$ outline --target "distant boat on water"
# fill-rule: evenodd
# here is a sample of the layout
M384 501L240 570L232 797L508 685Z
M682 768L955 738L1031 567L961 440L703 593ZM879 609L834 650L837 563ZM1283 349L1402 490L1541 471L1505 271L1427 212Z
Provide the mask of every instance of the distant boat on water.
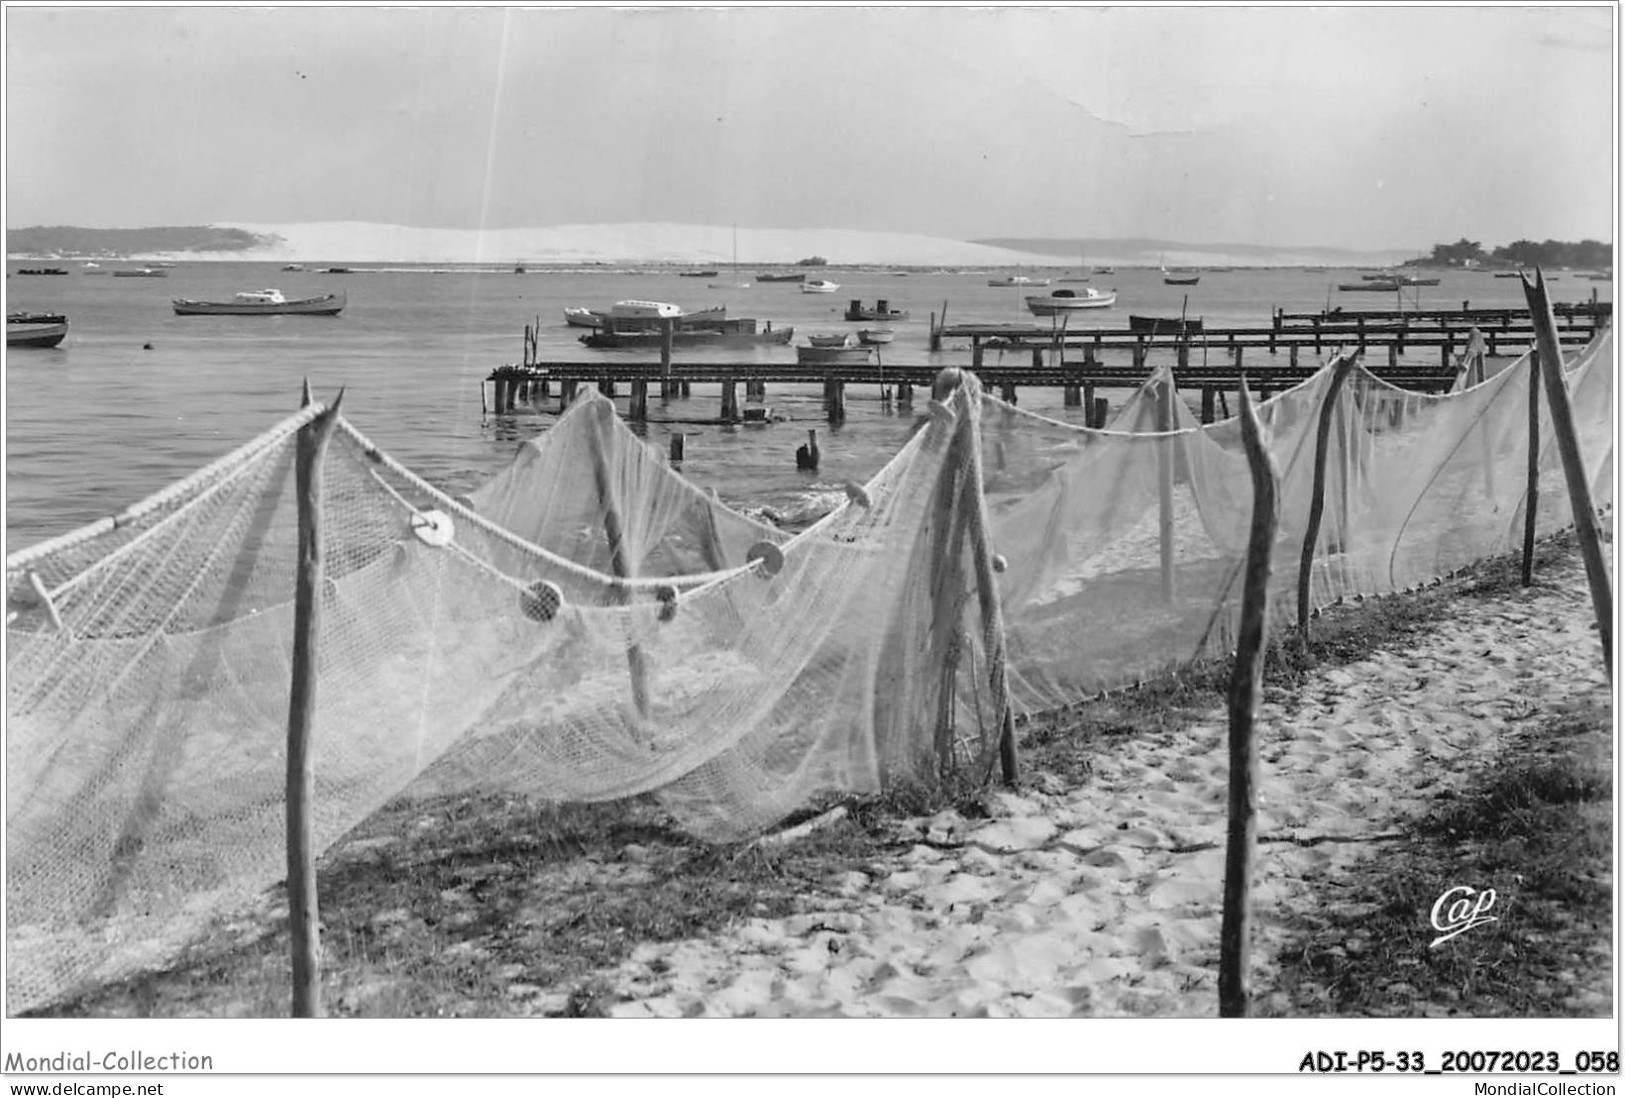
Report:
M1192 272L1188 271L1163 269L1162 276L1165 285L1197 285L1200 280L1200 272Z
M340 293L310 298L290 300L278 289L238 292L231 302L214 302L186 299L173 299L172 304L175 314L184 316L205 315L254 316L273 315L312 315L335 316L346 306L346 294Z
M758 273L755 278L759 282L791 282L800 283L804 281L806 277L805 273Z
M888 300L878 299L872 308L864 306L861 299L852 299L844 313L844 319L848 321L906 321L910 315L907 310L894 309L890 308Z
M712 270L690 271L684 271L678 272L678 277L693 278L716 278L721 273L717 270L713 269Z
M1057 290L1047 296L1030 296L1025 299L1028 310L1036 316L1054 316L1089 309L1114 307L1117 297L1115 292L1106 293L1090 287L1081 296L1068 289Z
M997 288L1022 287L1039 287L1050 285L1050 279L1038 279L1018 274L1001 278L987 280L987 286Z
M840 284L831 281L820 279L806 280L800 285L803 293L832 293L840 288Z
M721 305L685 312L675 304L629 300L617 303L608 310L596 310L584 307L566 307L563 311L567 325L598 329L612 325L617 331L658 330L660 319L676 320L678 329L719 324L726 319L726 305Z
M38 268L30 267L26 267L18 269L17 274L22 275L40 276L67 275L68 271L65 269L53 267L42 267Z
M143 267L135 269L121 269L113 271L113 277L132 278L136 277L151 278L160 278L169 276L167 270L151 267Z

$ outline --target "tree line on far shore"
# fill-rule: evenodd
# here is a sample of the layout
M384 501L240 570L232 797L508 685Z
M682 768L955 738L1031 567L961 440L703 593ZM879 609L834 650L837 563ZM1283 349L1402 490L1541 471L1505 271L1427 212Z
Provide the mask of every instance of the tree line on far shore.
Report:
M1454 244L1436 244L1428 258L1408 261L1407 265L1464 267L1573 268L1612 270L1612 245L1592 240L1584 240L1577 243L1552 240L1541 242L1519 240L1486 252L1480 243L1463 238Z

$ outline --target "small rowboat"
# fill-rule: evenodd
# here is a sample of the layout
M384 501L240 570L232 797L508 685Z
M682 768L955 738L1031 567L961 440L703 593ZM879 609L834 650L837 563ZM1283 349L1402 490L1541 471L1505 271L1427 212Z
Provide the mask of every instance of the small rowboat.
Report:
M863 329L859 331L858 336L860 343L867 345L878 345L889 344L894 338L895 334L892 329L880 328L878 329Z
M808 337L810 345L816 348L835 348L849 346L849 337L846 333L832 335L826 334L813 334Z
M176 315L223 315L244 316L267 315L336 315L346 306L346 295L342 293L324 295L320 297L292 300L287 299L279 289L239 292L231 302L211 302L186 299L174 299L172 303Z

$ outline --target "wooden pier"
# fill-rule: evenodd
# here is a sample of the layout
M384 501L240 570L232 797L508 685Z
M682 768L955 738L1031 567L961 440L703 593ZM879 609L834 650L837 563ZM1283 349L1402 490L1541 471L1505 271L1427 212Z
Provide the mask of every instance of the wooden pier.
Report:
M969 339L971 367L987 389L1014 404L1021 387L1061 388L1064 406L1085 408L1086 423L1104 424L1107 402L1095 396L1097 388L1138 388L1161 362L1171 366L1178 388L1200 393L1203 423L1230 413L1227 395L1245 382L1260 399L1300 383L1321 368L1318 359L1299 360L1305 348L1315 356L1356 349L1366 356L1367 369L1398 386L1424 392L1445 392L1455 385L1470 352L1496 357L1521 354L1536 343L1527 309L1472 310L1465 301L1462 310L1391 311L1371 310L1292 314L1276 309L1268 327L1209 328L1186 334L1095 328L1069 330L1030 324L940 324L932 316L931 347L939 350L943 339ZM540 361L534 333L527 327L524 363L496 368L490 375L496 413L512 412L517 403L552 398L555 383L561 411L586 383L613 397L627 392L629 419L646 420L651 384L661 399L689 396L694 383L721 386L719 422L744 422L752 418L750 405L764 402L768 385L821 384L829 421L844 420L846 385L878 385L883 399L911 404L915 387L927 388L946 363L898 364L881 362L836 366L772 363L674 361L669 340L664 342L659 363L594 360ZM1583 347L1612 319L1610 304L1556 307L1560 343Z

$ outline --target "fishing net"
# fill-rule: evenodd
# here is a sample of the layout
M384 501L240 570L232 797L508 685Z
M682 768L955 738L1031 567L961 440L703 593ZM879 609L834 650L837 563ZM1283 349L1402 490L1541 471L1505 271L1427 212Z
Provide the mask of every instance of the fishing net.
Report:
M1061 424L987 396L982 405L987 497L994 545L1010 564L1000 579L1013 700L1027 711L1058 707L1196 659L1233 650L1253 497L1237 419L1201 426L1161 370L1123 406L1107 430ZM1322 408L1337 388L1327 424L1323 508L1312 559L1308 600L1312 609L1352 596L1390 593L1441 577L1475 561L1521 546L1528 480L1530 370L1527 355L1473 388L1441 396L1399 390L1356 364L1339 387L1331 367L1257 406L1280 477L1280 519L1272 566L1270 611L1276 626L1297 619L1300 558L1308 528ZM1613 357L1611 328L1565 365L1594 503L1612 506ZM1550 418L1541 407L1536 532L1549 533L1573 521Z
M325 562L313 731L315 848L323 849L399 792L510 791L562 803L652 795L693 834L723 842L756 833L826 792L870 792L955 771L984 778L994 765L1006 700L1025 710L1066 704L1232 643L1252 494L1235 424L1197 425L1163 374L1135 395L1107 430L1074 429L984 396L972 376L920 418L907 445L831 514L795 537L737 514L680 477L618 421L610 402L590 391L470 497L451 498L419 479L340 418L323 463ZM205 926L283 877L286 745L298 539L295 451L314 408L116 518L7 558L7 1011L17 1013L169 959ZM1329 428L1326 514L1316 541L1311 602L1402 588L1513 546L1523 530L1528 373L1514 368L1447 398L1401 392L1356 369L1341 386ZM1333 378L1327 370L1260 409L1284 479L1273 613L1292 614L1322 405ZM1611 339L1571 362L1569 380L1599 503L1612 501ZM1569 521L1559 465L1543 434L1539 526L1548 531Z

